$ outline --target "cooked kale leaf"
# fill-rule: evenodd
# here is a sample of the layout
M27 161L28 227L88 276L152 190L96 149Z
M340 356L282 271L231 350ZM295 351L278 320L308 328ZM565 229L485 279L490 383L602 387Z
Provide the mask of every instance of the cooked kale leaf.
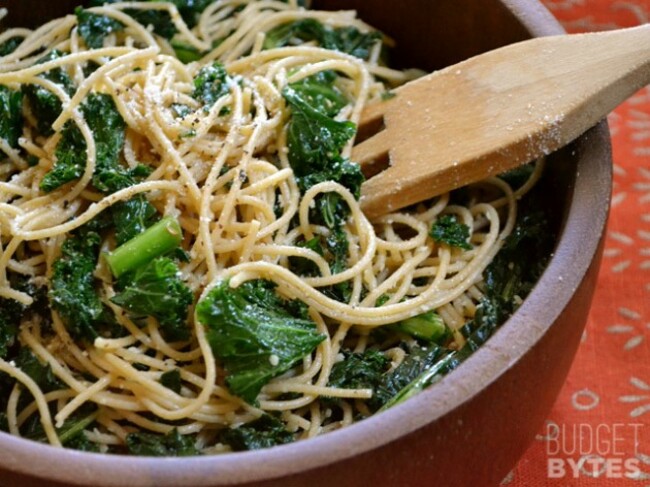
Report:
M153 316L159 321L163 335L168 340L173 341L189 339L190 331L187 325L188 309L193 300L192 290L181 280L179 270L176 264L169 257L158 257L145 265L123 275L118 279L117 286L118 291L111 301L136 315L145 316Z
M60 114L62 110L62 104L60 100L56 95L40 85L28 84L22 86L22 91L29 103L31 110L37 121L37 130L41 135L48 136L53 134L52 124ZM61 68L55 68L39 76L61 86L68 95L72 95L75 91L75 87L73 82L69 75ZM67 54L55 49L36 62L39 64L57 59Z
M27 347L22 347L19 352L15 361L17 367L31 378L40 388L44 393L63 388L64 384L55 376L49 364L41 362L39 358Z
M375 390L380 384L388 366L390 361L384 354L376 350L369 349L361 353L353 353L348 351L344 351L344 360L335 363L332 369L329 379L328 387L342 388L347 389L361 389L363 388Z
M458 363L454 358L454 352L439 346L432 344L426 347L413 347L402 363L390 373L383 376L372 397L369 401L370 407L375 410L394 404L409 397L422 390L444 374L456 367Z
M356 133L356 125L350 122L338 122L309 104L293 86L289 85L283 91L283 95L291 109L291 117L287 132L287 142L291 167L298 178L306 177L316 171L323 171L327 169L333 159L340 157L341 150L345 145Z
M435 241L447 244L451 246L467 250L472 249L472 245L469 243L470 229L467 225L460 223L455 215L443 215L434 222L430 231L430 235Z
M127 435L126 440L127 449L129 454L141 456L189 456L198 455L199 451L196 447L196 439L195 435L181 435L176 428L164 435L152 433L131 433Z
M180 369L172 369L162 374L160 380L161 384L171 390L179 394L180 394L182 384L181 381L181 376Z
M228 281L223 281L213 288L197 305L197 315L200 323L205 326L208 340L216 356L223 364L227 372L226 383L232 393L250 403L254 402L262 387L272 378L286 371L308 354L323 340L324 336L318 333L315 325L312 321L292 315L269 285L259 281L247 282L236 288L230 288Z
M124 9L124 12L134 18L136 21L145 26L152 26L154 32L170 41L178 31L169 14L166 10L154 10ZM184 21L189 28L193 28L197 23L200 15L205 9L205 8L216 0L169 0L169 2L175 5ZM91 0L88 6L100 6L106 4L117 3L123 0Z
M378 32L363 33L353 27L344 27L335 29L336 37L334 41L336 45L336 49L362 59L368 59L371 50L383 36Z
M327 251L329 258L331 272L335 274L342 272L347 268L348 256L348 246L349 244L347 235L344 229L344 221L342 216L341 219L337 221L336 226L331 228L331 233L325 240ZM327 288L323 288L322 291L331 298L341 302L349 302L351 293L351 285L349 281L346 281ZM347 215L347 210L340 215Z
M271 415L265 414L256 420L238 427L225 429L220 434L219 441L230 446L235 451L241 451L261 449L288 443L294 441L294 436L291 432L287 431L283 423L278 419Z
M326 181L337 181L346 187L358 198L364 178L359 166L341 158L340 153L344 146L356 134L356 127L353 123L335 121L326 113L334 113L337 103L332 101L336 98L330 73L324 73L321 80L316 82L316 78L311 79L307 84L289 85L283 90L283 94L291 109L291 116L287 131L287 140L289 161L301 190L305 191L314 185ZM338 273L347 267L348 249L348 240L344 227L349 208L337 193L328 193L319 196L310 216L314 223L327 226L331 232L320 245L321 255L325 255L333 273ZM323 290L329 296L340 301L345 301L349 299L350 288L349 283L343 283ZM311 85L319 85L329 95L320 97Z
M148 10L126 9L123 11L132 17L141 24L146 27L151 26L154 33L168 40L172 39L178 31L171 18L168 12L163 10Z
M276 284L271 281L259 279L257 280L249 281L243 284L238 289L245 293L247 298L261 308L276 309L306 321L310 321L308 314L308 308L306 304L299 300L286 300L282 298L275 292Z
M144 195L137 195L128 200L120 202L112 206L110 213L115 233L116 244L119 246L143 232L149 227L158 221L159 215L156 209L147 199ZM149 166L139 165L132 169L127 171L125 177L120 179L123 184L136 183L150 175L152 170Z
M191 30L198 22L201 13L212 3L217 0L170 0L176 6L184 21Z
M336 93L331 91L332 95L319 95L314 90L317 85L326 90L334 90L326 84L308 83L309 84L289 85L282 92L292 111L287 131L287 140L289 161L298 181L301 190L305 191L314 185L324 181L337 181L344 185L357 197L360 193L360 187L364 179L359 166L339 157L344 145L356 134L356 126L350 122L340 122L333 119L327 114L336 112L342 101L336 102ZM324 222L332 229L341 215L347 215L347 211L340 207L338 196L333 195L321 204L321 212Z
M220 98L226 95L230 92L230 84L233 80L228 74L224 66L220 62L216 62L211 65L203 67L194 79L194 90L192 96L196 99L204 104L205 109L209 109Z
M169 14L166 10L158 10L154 9L148 10L143 10L132 8L130 9L124 9L124 13L130 16L145 27L151 26L154 33L168 39L170 39L178 32ZM121 0L91 0L88 5L92 7L121 2ZM176 1L171 2L176 4Z
M22 133L22 127L23 123L22 116L22 93L11 89L4 85L0 85L0 138L5 140L8 145L13 148L18 148L18 140ZM0 157L4 154L0 149Z
M68 121L61 132L61 137L55 151L56 161L52 170L45 175L40 184L40 189L45 192L51 192L64 184L80 177L83 173L86 161L86 144L81 133L72 121Z
M314 262L306 258L300 257L289 257L289 268L295 273L302 276L316 276L319 272L318 268ZM306 248L315 252L321 256L324 256L324 251L320 237L315 237L307 241L301 240L296 245L297 247Z
M95 141L97 155L95 172L93 178L93 185L101 191L108 193L114 192L134 184L134 178L132 174L119 164L119 157L123 147L125 138L125 129L126 125L115 105L111 96L106 94L92 94L86 100L83 111L87 122L91 128Z
M98 258L101 238L96 232L89 231L69 238L63 243L61 257L55 261L51 278L49 296L52 305L61 316L73 336L92 340L98 336L97 325L101 318L104 310L102 302L96 292L94 272Z
M124 29L124 25L120 22L110 17L89 12L78 6L75 10L75 15L77 16L78 28L79 33L88 47L94 49L103 48L104 40L110 34Z
M529 292L544 270L553 242L553 234L549 229L549 223L548 216L542 208L527 208L522 204L520 208L520 216L513 230L504 243L503 247L488 267L484 276L489 295L498 295L507 301L511 301L518 295L523 298Z
M112 209L112 216L116 233L116 243L118 246L130 240L141 233L158 220L158 213L154 206L143 196L137 196L133 198L115 205Z
M320 245L319 253L325 256L330 265L331 272L335 274L341 272L347 268L348 256L348 238L344 228L346 218L350 209L338 193L331 192L319 195L316 200L315 208L311 211L310 218L314 223L324 225L330 229L329 235L325 237ZM357 165L343 159L338 158L331 161L330 166L322 171L313 173L298 179L299 187L307 189L313 185L326 181L336 181L352 190L355 197L359 198L361 185L365 178ZM322 288L324 292L334 299L344 302L348 302L350 289L349 282L345 282L329 288Z
M20 303L12 299L4 298L0 298L0 358L6 358L10 348L15 344L17 335L18 328L24 308Z
M519 166L497 176L507 182L514 189L520 188L531 176L534 170L535 165L532 163L530 163L525 165Z
M332 71L322 71L290 85L297 95L301 97L306 103L315 109L329 117L333 117L339 113L341 109L349 103L344 94L336 87L335 82L338 77L336 73Z
M0 298L0 358L7 359L10 355L10 351L16 343L16 339L18 331L18 327L23 317L32 313L45 314L47 305L45 293L45 287L39 287L30 282L27 277L14 274L9 274L10 283L12 288L26 293L33 298L32 304L28 306L22 304L15 300L7 298Z
M200 51L196 48L183 42L173 39L171 42L172 47L174 50L176 57L182 62L186 64L192 62L197 61L203 57L207 52Z
M96 153L96 165L93 177L93 185L101 191L110 193L134 184L135 180L132 174L119 163L119 157L124 143L125 133L125 124L110 95L92 93L81 106L82 113L92 132L95 143ZM78 178L83 174L87 160L87 145L78 126L70 119L63 128L61 138L55 150L57 160L52 170L45 175L40 185L41 189L46 192L51 192L66 183Z
M298 178L299 187L305 191L311 187L322 182L331 181L336 181L350 190L357 200L360 195L361 186L365 179L360 169L358 164L350 162L349 160L338 157L330 160L327 166L321 170ZM321 203L321 212L323 213L325 221L330 226L332 222L338 219L335 215L342 214L348 216L347 206L342 207L343 203L337 194L330 194L334 200L330 199Z
M69 448L85 451L100 451L96 443L90 442L84 432L94 421L96 416L96 406L90 403L87 403L65 420L63 425L59 428L56 428L57 435L62 444ZM47 442L47 437L40 421L40 416L37 414L30 418L23 427L21 432L24 436L33 440L45 443Z
M98 444L92 441L91 442L83 430L81 432L69 440L65 444L66 448L72 449L80 451L91 452L101 452Z
M377 32L362 33L354 27L331 28L314 19L301 19L278 26L267 33L264 44L265 49L277 48L291 44L295 40L303 42L317 41L320 46L324 48L350 54L361 59L368 59L371 49L382 36Z
M346 215L347 211L341 210L331 224L330 234L325 237L316 237L306 242L299 242L297 246L306 247L325 257L329 264L331 272L335 274L346 270L348 257L348 238L343 228L344 222L342 215ZM319 275L318 267L310 260L300 257L293 257L288 260L291 270L299 275L308 276ZM335 285L321 288L322 292L330 298L343 302L349 302L351 287L349 282L344 282ZM325 225L323 215L318 211L323 211L321 201L327 201L333 195L329 193L322 196L317 202L317 208L313 213L313 221ZM336 205L339 199L334 199Z
M554 233L550 229L548 210L539 203L538 187L525 197L520 204L518 217L515 227L499 252L483 273L485 284L485 296L478 305L475 317L464 326L461 330L467 340L466 348L475 350L489 338L496 328L508 318L517 308L522 300L526 297L540 277L548 261L555 239Z
M25 37L19 37L15 36L17 37L12 37L8 39L4 42L0 44L0 56L6 56L10 54L16 50L22 43Z

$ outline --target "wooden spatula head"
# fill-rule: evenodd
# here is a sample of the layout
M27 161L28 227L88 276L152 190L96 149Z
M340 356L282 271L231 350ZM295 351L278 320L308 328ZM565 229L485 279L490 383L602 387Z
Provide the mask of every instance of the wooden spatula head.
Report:
M383 130L354 146L352 158L360 163L370 177L363 185L361 203L365 213L372 218L503 172L547 154L567 144L594 125L625 99L650 81L650 24L640 27L602 33L539 38L509 46L481 55L409 83L398 89L394 98L368 106L359 125L361 134L369 127L383 126ZM387 168L378 172L384 162Z

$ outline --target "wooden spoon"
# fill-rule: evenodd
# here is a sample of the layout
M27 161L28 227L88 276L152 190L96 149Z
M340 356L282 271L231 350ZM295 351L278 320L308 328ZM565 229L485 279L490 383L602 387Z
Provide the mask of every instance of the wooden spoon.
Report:
M469 59L411 82L395 90L395 97L368 106L362 114L357 145L353 149L351 159L360 163L368 179L362 186L361 206L365 214L371 218L379 216L524 164L564 146L594 125L618 105L650 81L650 23L639 27L596 33L537 38L501 48ZM383 120L383 128L370 138L362 139L369 133L381 128Z

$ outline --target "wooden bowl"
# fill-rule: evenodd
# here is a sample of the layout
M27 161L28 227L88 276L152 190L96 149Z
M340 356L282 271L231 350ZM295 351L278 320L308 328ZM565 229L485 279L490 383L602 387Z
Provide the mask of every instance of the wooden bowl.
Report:
M548 269L521 308L477 353L439 383L401 405L342 430L315 439L259 451L190 458L148 458L92 454L54 448L0 433L0 479L3 485L37 486L50 485L208 486L227 485L295 486L418 485L497 485L528 447L552 406L565 379L581 337L596 280L611 189L611 160L608 129L604 121L569 147L551 156L546 181L549 204L555 206L560 237ZM394 58L399 65L432 70L484 51L533 36L561 34L562 28L536 0L317 0L314 6L331 9L357 9L361 17L396 39L398 47ZM71 10L79 1L20 1L11 4L12 25L37 23Z

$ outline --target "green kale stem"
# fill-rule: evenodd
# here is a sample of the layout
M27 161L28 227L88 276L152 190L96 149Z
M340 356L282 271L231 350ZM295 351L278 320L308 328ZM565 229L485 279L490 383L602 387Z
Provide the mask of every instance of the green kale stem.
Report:
M416 338L430 342L437 342L446 337L448 331L441 317L433 311L430 311L405 320L396 325L398 329Z
M164 254L176 248L182 240L182 230L177 220L172 217L165 217L140 234L118 247L111 253L103 254L113 274L116 278L145 264L151 260Z
M70 420L64 424L62 428L57 431L57 433L62 444L66 443L82 433L96 418L98 412L94 411L92 413L77 420Z

